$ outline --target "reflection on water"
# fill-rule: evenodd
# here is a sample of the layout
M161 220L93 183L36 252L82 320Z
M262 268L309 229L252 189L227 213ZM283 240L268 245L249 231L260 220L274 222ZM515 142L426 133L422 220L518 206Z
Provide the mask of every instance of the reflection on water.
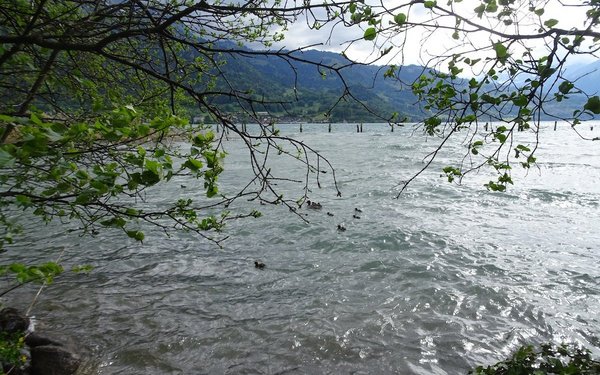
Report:
M322 179L323 189L312 188L311 198L324 204L323 211L303 210L311 224L305 224L283 207L261 206L262 218L232 223L226 230L231 237L221 250L187 233L169 239L151 232L142 247L112 232L92 240L64 234L61 226L44 227L13 247L9 255L27 254L28 258L51 259L64 249L67 264L94 264L95 270L88 276L66 274L44 291L33 312L39 320L77 335L98 362L100 374L278 374L355 373L448 374L463 373L476 364L498 361L523 343L553 340L578 342L600 353L600 296L599 243L600 155L591 143L583 143L565 131L543 133L544 148L539 151L540 168L519 177L506 194L488 193L481 185L490 178L484 174L474 175L460 187L440 180L438 170L464 149L456 144L397 201L395 186L421 168L424 155L436 143L413 135L408 127L391 133L385 126L365 126L365 133L357 134L337 124L332 135L305 124L303 134L282 126L284 134L294 134L325 154L334 165L343 197L336 196L330 180ZM231 192L249 172L240 143L233 139L228 142L229 153L221 187ZM159 200L202 192L189 182L184 190L176 182L156 195ZM10 303L27 305L35 292L34 287L17 290ZM272 163L286 174L303 173L301 167L282 160ZM265 271L253 267L255 258L267 263ZM282 184L281 189L296 196L302 193ZM252 207L250 202L237 202L238 207ZM343 224L348 230L340 233L336 224ZM361 208L360 218L352 217Z

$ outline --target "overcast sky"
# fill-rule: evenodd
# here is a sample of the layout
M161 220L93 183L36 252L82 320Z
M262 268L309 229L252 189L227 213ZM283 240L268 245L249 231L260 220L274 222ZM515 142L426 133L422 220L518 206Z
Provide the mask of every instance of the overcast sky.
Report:
M354 26L348 29L338 24L332 31L331 24L319 30L311 30L304 19L291 24L285 33L286 38L275 46L291 49L303 46L317 45L312 49L340 52L344 50L350 58L360 61L369 61L379 55L380 48L374 48L373 42L365 41L347 43L355 39L361 39L366 25ZM391 53L377 63L384 64L412 64L425 65L431 57L446 53L457 45L457 41L451 39L452 30L441 30L426 38L429 34L423 28L416 28L406 33L402 33L390 41L397 44L404 43L404 48L394 48ZM542 21L556 18L559 22L556 27L567 29L572 27L579 28L583 27L585 19L585 8L581 6L582 1L574 1L562 0L563 5L557 0L535 0L536 8L544 7L545 12L541 17ZM518 25L504 26L497 19L489 21L478 19L472 10L482 2L478 0L464 0L455 5L455 9L461 14L475 21L482 22L487 26L496 29L503 28L508 32L534 33L538 27L532 24L532 20L521 19ZM416 22L431 19L431 12L420 4L409 8L402 8L402 12L407 13L409 21ZM489 44L499 39L484 33L468 35L469 40L475 45ZM454 19L447 18L436 20L442 25L454 26ZM387 7L392 7L408 1L392 0L384 2ZM545 48L542 42L530 45L541 53ZM592 56L574 58L578 62L586 62L593 61ZM524 4L523 8L526 14L530 0L516 0ZM384 45L384 38L379 37L374 41L380 46ZM440 5L445 6L447 0L439 0ZM391 17L384 20L384 25L389 23ZM463 35L459 41L465 41Z

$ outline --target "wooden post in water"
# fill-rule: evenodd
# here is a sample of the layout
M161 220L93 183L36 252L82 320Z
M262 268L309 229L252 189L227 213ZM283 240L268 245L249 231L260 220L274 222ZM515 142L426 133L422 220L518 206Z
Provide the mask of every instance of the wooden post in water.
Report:
M391 124L391 132L394 132L394 124Z
M363 130L363 123L360 123L360 131L362 134Z
M301 134L303 131L303 127L301 122L300 124L300 127L299 128Z
M331 123L329 123L328 126L328 132L331 133L331 129L332 129Z
M484 128L487 133L488 130L488 124L486 121Z
M554 131L558 130L557 129L557 121L555 121L554 124Z
M359 124L356 125L357 133L361 132L360 131Z

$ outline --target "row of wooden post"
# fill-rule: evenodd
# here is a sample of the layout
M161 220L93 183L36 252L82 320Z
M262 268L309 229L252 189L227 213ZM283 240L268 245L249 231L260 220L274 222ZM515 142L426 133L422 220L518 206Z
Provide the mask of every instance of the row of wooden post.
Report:
M363 124L361 123L356 125L357 133L362 133L363 131ZM331 133L332 129L332 125L330 122L328 125L328 132ZM303 127L301 123L299 129L300 133L304 132L303 131ZM391 132L394 132L394 126L395 125L391 124Z
M358 133L362 133L363 131L363 123L361 123L356 125L357 134ZM242 132L246 133L247 131L247 125L243 123L242 125L241 123L242 131ZM328 132L331 133L332 129L332 125L330 122L328 125ZM489 123L485 123L484 127L485 131L488 131ZM301 122L299 129L302 134L303 131L303 125ZM557 121L555 121L553 130L556 131L557 129ZM391 132L394 132L394 124L390 124ZM217 123L217 132L219 132L219 126ZM593 130L593 126L590 126L590 130Z
M359 132L363 132L363 124L361 123L356 125L357 129L357 133ZM332 125L330 122L328 125L328 132L331 133L332 129ZM299 129L300 133L304 132L303 131L303 126L301 123ZM392 132L394 131L393 128L393 124L392 127Z

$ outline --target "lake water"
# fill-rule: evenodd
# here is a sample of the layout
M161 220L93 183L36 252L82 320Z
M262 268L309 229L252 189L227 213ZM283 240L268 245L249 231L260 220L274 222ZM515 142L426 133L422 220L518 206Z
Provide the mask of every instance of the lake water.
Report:
M39 226L2 256L40 260L54 259L62 251L65 266L91 263L96 269L89 275L65 274L43 291L32 311L39 322L72 334L87 348L99 374L460 374L479 364L492 363L505 358L523 343L554 342L577 342L600 354L600 143L582 141L569 129L560 126L555 133L549 123L540 135L539 166L526 173L515 169L515 184L505 193L490 193L481 185L490 179L486 172L471 175L459 187L440 178L441 167L461 159L466 149L455 143L397 200L397 184L421 169L425 155L434 148L437 140L413 133L408 126L391 133L385 125L365 125L364 133L356 134L354 124L339 124L328 134L326 125L303 125L304 133L298 133L298 125L281 125L282 134L295 136L323 153L334 165L342 197L337 197L330 174L321 174L321 190L312 183L308 197L323 204L323 210L299 210L310 223L305 223L286 208L240 201L231 208L256 208L264 216L230 223L223 234L231 236L221 249L193 235L184 233L168 238L158 233L148 233L142 246L111 232L92 239L65 233L61 225ZM220 189L231 192L250 176L247 152L233 136L225 144L229 152ZM202 184L182 180L154 190L150 201L158 205L178 197L200 196ZM273 160L273 170L281 176L303 179L306 170L287 159ZM38 289L29 285L8 295L4 302L26 309ZM283 181L278 186L288 197L300 197L302 185ZM586 135L600 136L600 123L595 130L584 129ZM264 271L254 268L255 259L267 263ZM348 228L343 232L336 230L338 223Z

